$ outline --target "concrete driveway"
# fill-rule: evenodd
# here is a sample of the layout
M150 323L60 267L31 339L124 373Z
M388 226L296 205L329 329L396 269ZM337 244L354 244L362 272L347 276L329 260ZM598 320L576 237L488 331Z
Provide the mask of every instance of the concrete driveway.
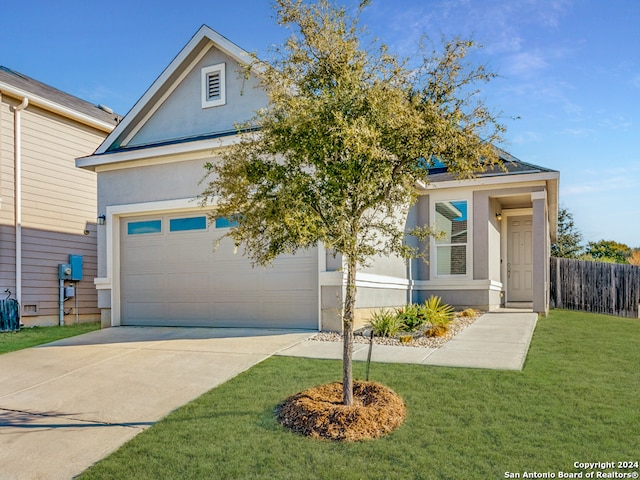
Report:
M35 479L71 479L170 412L272 355L308 338L313 332L274 330L190 328L120 327L102 330L45 345L0 356L0 478L10 480Z

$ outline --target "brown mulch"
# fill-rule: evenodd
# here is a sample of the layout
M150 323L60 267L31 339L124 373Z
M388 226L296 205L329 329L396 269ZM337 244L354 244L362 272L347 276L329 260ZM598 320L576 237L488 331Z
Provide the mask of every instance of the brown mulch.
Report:
M305 390L286 399L276 410L276 417L281 424L300 434L316 438L343 441L354 441L380 437L394 430L402 424L406 415L406 408L404 402L393 390L374 382L354 382L354 404L350 406L342 405L342 383L336 382Z

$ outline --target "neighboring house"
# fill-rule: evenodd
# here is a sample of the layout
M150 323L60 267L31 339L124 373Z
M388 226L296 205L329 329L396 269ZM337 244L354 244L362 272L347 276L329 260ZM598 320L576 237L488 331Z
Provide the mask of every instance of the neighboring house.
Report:
M339 256L334 256L321 245L296 255L279 257L272 268L252 268L227 238L213 251L214 240L230 227L228 219L218 218L210 226L197 198L202 189L203 164L216 158L220 149L238 140L234 124L250 119L255 111L268 103L255 75L245 79L238 70L250 59L245 51L204 25L170 64L93 155L77 159L77 166L98 173L98 212L106 217L106 226L99 226L99 266L96 281L104 326L133 325L163 325L285 327L332 330L341 329L339 316L344 280ZM404 305L409 300L421 301L436 293L452 305L492 309L506 305L524 306L545 313L548 308L548 254L556 229L559 172L529 165L504 154L507 171L491 170L472 180L456 181L442 169L431 170L430 182L407 218L408 225L432 223L447 233L445 237L431 242L429 263L417 259L407 262L394 258L379 258L372 267L359 272L357 306L361 319L374 308Z
M97 320L99 315L93 278L97 273L97 246L96 231L97 195L96 174L75 168L75 158L93 152L115 126L118 116L7 68L0 66L0 296L7 288L21 302L23 323L28 326L58 324L60 319L58 264L69 264L69 255L82 255L83 281L63 281L64 287L75 285L75 296L62 302L64 322Z

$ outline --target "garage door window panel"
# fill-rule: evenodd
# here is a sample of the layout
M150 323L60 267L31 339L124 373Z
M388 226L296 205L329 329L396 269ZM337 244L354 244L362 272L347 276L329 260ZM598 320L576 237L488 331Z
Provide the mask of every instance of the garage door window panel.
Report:
M215 228L218 229L231 228L237 226L238 224L237 218L235 216L229 217L224 217L220 216L222 217L217 217L215 220Z
M190 217L176 218L170 219L169 231L172 232L197 231L207 230L207 225L206 216L198 216L196 217Z
M137 235L158 234L162 233L162 220L158 219L156 220L132 221L127 223L127 235Z

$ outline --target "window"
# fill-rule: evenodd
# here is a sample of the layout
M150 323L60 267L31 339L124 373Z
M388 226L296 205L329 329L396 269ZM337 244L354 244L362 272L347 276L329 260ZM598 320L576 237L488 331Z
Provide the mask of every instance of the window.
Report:
M217 217L215 220L215 228L229 228L234 227L238 225L238 223L236 219L232 217L231 218L227 217Z
M225 79L225 63L206 67L201 70L202 74L202 108L206 108L223 105L226 103Z
M170 222L169 231L172 232L190 231L197 230L206 230L207 228L206 216L198 216L196 217L191 217L171 219Z
M156 233L161 233L162 229L162 222L159 218L158 220L152 220L129 222L127 224L127 235L136 235Z
M467 275L468 223L468 209L466 200L456 201L435 202L436 230L442 234L442 238L437 238L435 242L436 258L436 275L440 276L449 275Z

